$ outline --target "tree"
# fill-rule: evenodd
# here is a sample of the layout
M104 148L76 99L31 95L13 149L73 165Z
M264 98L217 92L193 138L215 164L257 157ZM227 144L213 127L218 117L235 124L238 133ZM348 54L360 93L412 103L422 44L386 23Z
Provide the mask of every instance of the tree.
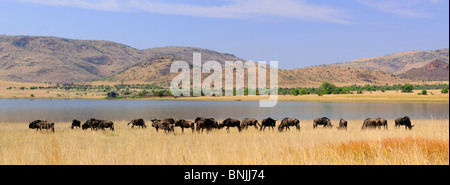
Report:
M321 86L323 94L331 94L335 92L336 86L334 84L327 82L323 82Z
M409 84L404 84L406 85L401 86L401 92L408 93L412 92L413 88L413 85Z

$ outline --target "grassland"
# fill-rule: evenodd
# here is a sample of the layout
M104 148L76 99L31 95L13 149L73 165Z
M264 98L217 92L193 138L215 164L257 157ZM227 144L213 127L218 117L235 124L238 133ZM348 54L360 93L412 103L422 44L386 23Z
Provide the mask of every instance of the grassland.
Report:
M313 130L311 120L301 121L301 132L294 129L282 133L265 129L264 133L252 128L239 133L236 128L231 128L231 132L227 133L225 129L215 131L208 133L191 133L190 129L182 133L180 128L176 127L175 134L167 134L163 132L157 132L150 125L147 129L130 128L126 126L127 120L115 121L115 131L84 131L80 129L71 130L68 123L56 123L56 133L44 133L28 129L27 123L0 123L0 164L56 164L60 165L71 164L119 164L194 165L198 164L217 165L228 164L235 165L323 165L327 164L336 165L449 165L449 120L412 120L416 126L411 130L393 128L393 120L388 120L389 130L360 130L362 120L349 120L348 131L343 131L335 128L329 129L320 128ZM337 124L337 119L331 121Z
M321 102L358 102L381 103L442 103L449 104L449 94L442 94L440 89L436 89L434 90L428 90L428 95L418 95L422 90L415 90L411 93L403 93L399 91L387 91L383 92L379 91L365 91L361 94L354 93L352 94L336 94L319 96L314 94L294 96L290 95L282 95L278 96L278 101L298 101ZM22 82L0 81L0 98L32 98L55 99L105 99L106 95L106 92L100 92L97 90L79 91L75 90L53 89L29 89L33 86L39 86L46 87L50 84L28 83ZM136 99L145 100L178 100L201 101L257 101L269 97L257 96L236 96L228 97L224 96L220 97L209 97L205 96L197 97L181 97L175 98L171 96L160 97L156 96L149 96L151 97L138 98ZM114 85L113 83L99 84L95 83L92 85ZM14 86L16 88L7 89ZM24 87L24 89L20 89L19 87ZM132 98L124 98L128 100Z

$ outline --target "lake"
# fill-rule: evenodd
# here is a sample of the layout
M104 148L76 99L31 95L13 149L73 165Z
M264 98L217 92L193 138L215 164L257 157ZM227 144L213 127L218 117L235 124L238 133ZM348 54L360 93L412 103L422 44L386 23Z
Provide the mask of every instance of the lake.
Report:
M142 118L148 120L155 118L164 118L168 117L191 120L198 116L207 117L212 117L220 120L230 117L238 119L249 118L254 118L261 119L269 117L280 119L287 117L297 118L301 120L312 120L317 117L321 117L326 116L333 120L337 120L343 118L347 120L362 119L370 117L383 117L389 119L393 119L404 116L408 116L413 119L428 119L432 118L441 119L449 119L449 104L402 103L335 103L313 102L287 102L279 101L276 107L268 108L259 108L259 101L168 101L146 100L71 100L29 99L0 99L0 122L27 122L38 119L52 120L56 122L69 121L74 119L85 120L92 118L111 120L130 120L138 118Z

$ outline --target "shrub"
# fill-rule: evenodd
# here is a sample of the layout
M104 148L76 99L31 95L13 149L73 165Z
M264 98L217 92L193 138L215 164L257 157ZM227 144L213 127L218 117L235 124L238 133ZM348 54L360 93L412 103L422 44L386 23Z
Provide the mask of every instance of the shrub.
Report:
M425 90L422 90L422 92L417 94L420 95L427 95L427 90L423 89Z
M401 92L408 93L412 92L413 88L413 85L409 84L404 84L406 85L401 86Z
M441 90L441 93L446 94L450 91L448 91L449 87L449 86L446 87Z

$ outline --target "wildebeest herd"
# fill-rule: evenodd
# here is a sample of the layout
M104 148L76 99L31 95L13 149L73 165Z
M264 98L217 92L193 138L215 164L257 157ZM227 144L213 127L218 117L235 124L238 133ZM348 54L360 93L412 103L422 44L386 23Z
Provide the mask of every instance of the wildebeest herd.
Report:
M242 120L228 118L219 123L219 122L212 118L197 117L194 121L187 121L183 119L176 120L172 118L158 119L151 119L152 125L158 132L160 128L166 132L174 132L174 127L180 127L183 133L185 128L194 131L201 132L205 131L208 132L214 129L219 129L226 128L227 132L230 132L230 127L236 127L240 133L244 129L248 129L249 126L252 126L258 130L263 132L268 127L274 129L276 126L276 120L270 117L262 120L260 124L257 119L251 118L246 118ZM89 129L94 130L102 130L109 129L114 132L114 124L112 121L102 120L92 118L81 124L80 120L73 120L71 127L73 129L77 127L83 130ZM388 125L387 120L383 118L378 117L376 118L369 118L365 119L361 128L363 130L381 128L387 129ZM40 130L46 129L55 132L55 124L52 122L44 120L36 120L29 123L29 128ZM290 130L291 125L300 131L300 120L293 118L284 118L278 126L278 130L281 132L284 130ZM313 119L313 127L315 130L318 126L322 126L325 128L331 128L334 126L328 117L324 117ZM403 126L407 129L412 129L415 125L411 124L410 117L406 116L395 120L395 127L397 128ZM142 128L148 127L143 119L133 119L127 125L128 127L131 123L131 129L135 126ZM347 130L347 121L341 118L339 121L338 129L343 129Z

